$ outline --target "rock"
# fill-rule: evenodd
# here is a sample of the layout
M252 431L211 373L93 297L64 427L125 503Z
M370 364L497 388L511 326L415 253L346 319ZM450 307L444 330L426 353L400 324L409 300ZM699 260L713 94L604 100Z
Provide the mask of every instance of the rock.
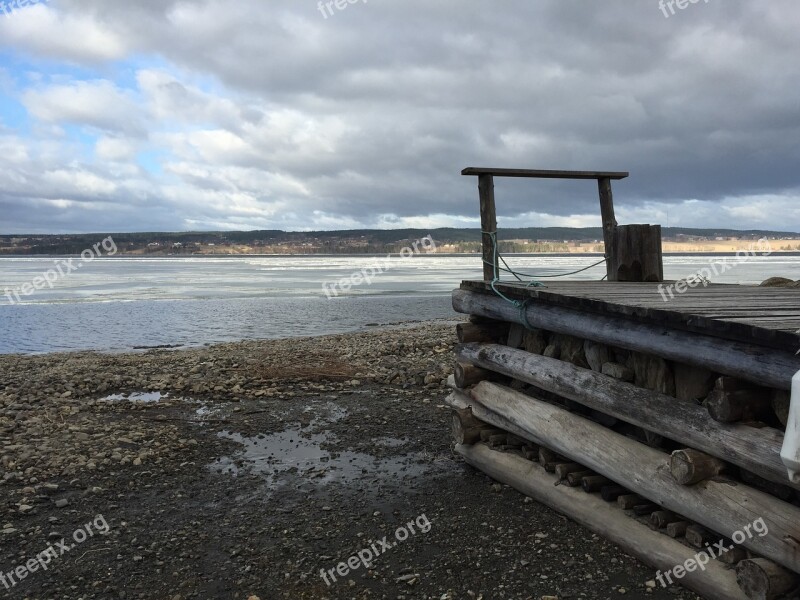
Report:
M787 287L791 284L796 283L792 280L787 278L781 277L772 277L763 281L760 285L760 287Z
M695 401L705 399L713 388L716 377L714 373L706 369L700 367L678 363L674 363L675 394L678 399Z
M551 344L546 347L543 353L545 357L557 359L560 358L560 352L559 348L555 345Z
M526 351L536 354L542 354L547 346L547 333L540 329L533 329L529 330L525 330L523 337L523 346Z
M69 505L69 501L65 498L63 498L56 500L55 503L56 508L63 508Z
M674 375L667 361L659 357L640 353L633 353L633 368L635 377L634 381L637 386L642 387L668 395L675 396L675 382Z
M559 348L560 359L564 361L569 362L576 366L589 369L589 365L584 352L584 344L583 340L572 336L560 334L555 334L550 341Z
M611 352L607 346L588 340L584 341L584 352L586 360L593 371L602 372L602 368L603 364L608 363L611 359Z
M632 369L624 365L613 362L607 362L602 365L601 372L605 375L627 382L632 382L634 378L634 373Z

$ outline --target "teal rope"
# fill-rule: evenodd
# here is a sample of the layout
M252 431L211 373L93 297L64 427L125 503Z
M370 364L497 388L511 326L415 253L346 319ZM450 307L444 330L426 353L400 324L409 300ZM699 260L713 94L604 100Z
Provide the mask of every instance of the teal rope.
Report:
M607 261L607 256L596 263L581 269L572 272L550 275L533 275L513 270L498 251L497 232L490 232L482 231L481 233L485 235L489 235L492 241L493 261L490 263L484 259L481 261L485 264L491 264L493 268L493 278L490 283L490 287L496 295L520 310L520 320L525 327L529 330L534 329L527 320L527 306L531 298L520 301L509 298L496 288L496 284L500 282L500 271L508 272L514 276L520 283L525 283L522 277L530 278L526 285L527 288L534 287L546 287L544 284L536 280L537 277L546 278L562 277L583 272L599 265ZM500 260L505 266L505 268L499 266Z

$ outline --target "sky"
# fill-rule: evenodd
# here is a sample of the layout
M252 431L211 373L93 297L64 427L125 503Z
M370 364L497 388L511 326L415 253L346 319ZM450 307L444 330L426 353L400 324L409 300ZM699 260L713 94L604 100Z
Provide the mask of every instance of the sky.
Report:
M800 7L798 0L603 0L505 0L491 3L468 0L358 0L321 3L316 0L0 0L0 234L209 230L479 227L476 179L459 175L464 166L629 171L631 177L613 184L618 222L673 226L800 231ZM600 215L594 181L504 180L495 182L500 226L600 226Z

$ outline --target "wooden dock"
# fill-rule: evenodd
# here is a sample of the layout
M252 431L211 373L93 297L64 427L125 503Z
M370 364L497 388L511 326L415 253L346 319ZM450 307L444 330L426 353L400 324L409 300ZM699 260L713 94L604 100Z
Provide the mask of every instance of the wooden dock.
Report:
M455 450L470 464L599 533L660 570L655 576L661 585L681 584L713 600L796 598L800 587L800 478L787 468L797 455L794 441L783 447L790 407L800 392L800 285L784 288L713 284L696 277L680 282L663 281L660 229L658 225L616 225L610 181L624 179L628 173L470 168L462 174L478 177L483 237L484 281L464 281L452 296L454 310L470 316L470 323L459 324L454 375L450 378ZM597 179L604 230L608 281L506 281L512 270L499 260L493 177ZM729 551L709 557L709 548L719 540Z
M673 291L671 298L668 288L671 282L651 283L560 281L545 284L541 287L530 287L526 284L517 282L496 283L495 288L506 296L520 300L530 299L538 303L580 310L599 315L616 316L697 333L701 333L735 341L758 344L777 349L794 352L800 351L800 290L792 289L720 284L699 285L680 294ZM482 281L464 281L460 289L493 294L490 282Z

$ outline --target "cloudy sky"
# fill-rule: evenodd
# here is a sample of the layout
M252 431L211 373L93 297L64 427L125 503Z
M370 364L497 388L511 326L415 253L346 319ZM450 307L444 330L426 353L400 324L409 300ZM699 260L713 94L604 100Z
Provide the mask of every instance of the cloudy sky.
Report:
M506 0L491 3L460 0L358 0L339 9L310 0L5 0L0 6L0 176L0 233L262 229L312 229L477 226L476 180L459 175L465 166L631 171L631 177L614 185L619 221L682 226L800 230L800 4L795 0L706 0L662 11L657 0ZM600 225L594 182L498 181L497 196L502 226Z

